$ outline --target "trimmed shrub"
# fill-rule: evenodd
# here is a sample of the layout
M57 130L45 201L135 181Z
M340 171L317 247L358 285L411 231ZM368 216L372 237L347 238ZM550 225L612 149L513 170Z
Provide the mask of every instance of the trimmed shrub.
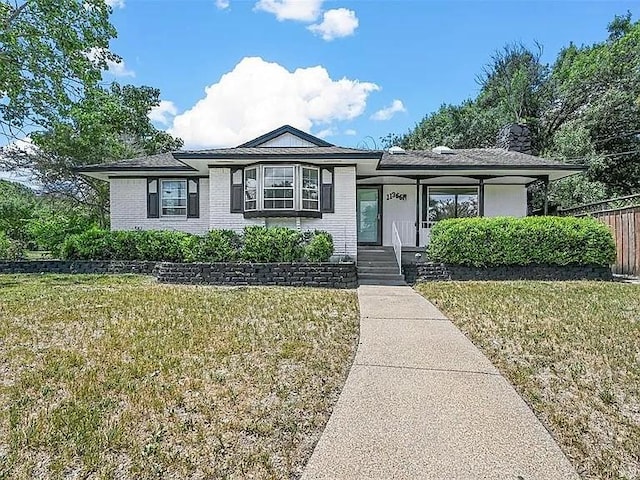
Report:
M136 260L184 262L184 251L183 244L186 238L193 236L186 233L174 231L107 231L94 228L80 234L68 236L62 247L62 258L70 260Z
M275 227L249 226L244 228L243 243L241 257L244 261L265 263L274 262L293 262L301 260L304 254L303 234L299 231L283 227Z
M96 228L92 228L84 232L67 237L62 246L61 251L61 255L63 259L72 260L108 260L115 259L112 244L112 232L107 231Z
M486 267L502 265L594 265L607 266L614 262L616 254L615 243L607 226L591 218L555 217L528 217L522 218L504 217L450 219L438 222L432 229L431 240L426 253L429 260L447 264Z
M306 258L310 261L326 261L333 252L333 244L329 233L319 231L302 233L296 230L280 227L269 228L257 226L245 228L244 237L230 230L214 230L203 236L199 236L176 231L107 231L93 228L82 233L69 236L63 244L61 250L62 258L69 260L130 260L184 262L227 262L238 261L261 262L296 262Z
M191 246L185 249L185 261L210 262L223 262L238 261L242 245L242 240L239 234L231 230L212 230L202 237L193 237L189 240Z
M333 253L334 249L333 241L332 237L329 233L325 232L316 231L307 244L305 248L305 258L311 262L327 262Z

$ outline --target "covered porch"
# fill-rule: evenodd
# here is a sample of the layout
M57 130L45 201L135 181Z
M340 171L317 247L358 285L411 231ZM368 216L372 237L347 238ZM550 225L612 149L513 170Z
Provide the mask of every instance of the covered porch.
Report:
M410 174L358 176L356 201L358 245L366 246L392 246L407 249L423 247L429 243L431 227L441 219L482 216L512 216L521 217L527 215L527 188L532 182L541 181L546 188L549 182L549 175L543 175L502 172L489 175L466 173L440 175Z

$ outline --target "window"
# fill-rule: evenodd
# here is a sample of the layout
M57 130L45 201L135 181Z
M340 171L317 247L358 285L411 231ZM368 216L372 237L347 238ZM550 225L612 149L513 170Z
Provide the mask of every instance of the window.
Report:
M296 216L298 212L305 211L301 216L317 217L321 216L320 212L333 212L333 170L325 168L321 171L319 167L304 165L261 165L231 169L231 184L230 209L232 213L252 212L250 216L255 217L262 216L261 212L266 211L266 216L278 216L279 211L290 211L281 216Z
M430 227L433 223L443 219L452 218L471 217L478 216L478 187L426 187L427 195L427 201L423 203L423 221L428 223Z
M187 216L187 180L161 180L161 216Z
M250 168L245 170L244 174L245 176L244 210L257 210L257 168Z
M294 209L294 167L290 166L285 166L269 167L265 166L263 169L263 201L264 209L268 210L285 209Z
M302 167L302 210L312 210L317 211L319 208L319 170L315 168Z

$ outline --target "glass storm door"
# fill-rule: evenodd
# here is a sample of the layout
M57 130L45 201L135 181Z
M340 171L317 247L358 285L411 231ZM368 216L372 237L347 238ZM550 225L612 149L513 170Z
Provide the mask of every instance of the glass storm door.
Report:
M357 227L358 243L365 245L379 245L381 238L381 222L380 187L357 188Z

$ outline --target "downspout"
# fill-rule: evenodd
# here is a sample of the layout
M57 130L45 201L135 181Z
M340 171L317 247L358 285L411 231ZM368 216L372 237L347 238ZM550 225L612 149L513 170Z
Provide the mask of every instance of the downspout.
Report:
M484 217L485 204L485 190L484 179L482 178L480 179L479 180L479 197L478 201L479 205L479 215L480 217Z
M416 219L415 226L416 224L415 245L417 247L419 247L420 239L420 179L418 176L416 179Z
M546 217L548 214L548 194L549 182L549 178L547 175L546 178L543 180L544 184L544 200L543 213Z

